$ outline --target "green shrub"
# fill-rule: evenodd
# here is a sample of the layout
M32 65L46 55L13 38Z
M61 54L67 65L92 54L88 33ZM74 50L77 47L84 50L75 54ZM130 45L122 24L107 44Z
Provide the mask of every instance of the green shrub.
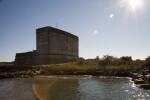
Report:
M150 63L150 56L149 56L144 60L148 63Z

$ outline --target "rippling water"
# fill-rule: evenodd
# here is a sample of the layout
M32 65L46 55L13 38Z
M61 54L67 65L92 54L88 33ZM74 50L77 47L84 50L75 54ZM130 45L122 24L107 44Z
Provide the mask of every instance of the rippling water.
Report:
M50 100L150 100L150 91L142 89L139 88L134 86L133 82L128 78L124 78L106 77L102 77L82 76L41 76L39 77L31 78L27 79L23 78L9 79L0 80L0 100Z

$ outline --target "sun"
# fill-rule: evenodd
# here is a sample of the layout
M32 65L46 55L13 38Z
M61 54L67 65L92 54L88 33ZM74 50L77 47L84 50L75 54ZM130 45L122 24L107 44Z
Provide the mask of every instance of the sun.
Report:
M130 6L134 9L141 6L141 0L129 0L129 2Z

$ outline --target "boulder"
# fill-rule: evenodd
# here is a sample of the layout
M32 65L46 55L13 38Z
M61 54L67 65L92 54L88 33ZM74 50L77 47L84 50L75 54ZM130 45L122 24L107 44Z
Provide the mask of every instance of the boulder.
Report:
M41 71L36 71L34 72L38 75L41 74Z
M150 84L141 84L139 87L141 88L150 90Z
M136 84L144 84L146 82L144 80L140 79L135 79L134 82Z

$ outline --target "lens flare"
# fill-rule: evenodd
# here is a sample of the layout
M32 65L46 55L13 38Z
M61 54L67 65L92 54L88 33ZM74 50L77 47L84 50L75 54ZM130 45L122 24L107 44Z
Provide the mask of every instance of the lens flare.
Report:
M140 6L141 6L141 0L129 0L129 2L130 6L134 9Z

